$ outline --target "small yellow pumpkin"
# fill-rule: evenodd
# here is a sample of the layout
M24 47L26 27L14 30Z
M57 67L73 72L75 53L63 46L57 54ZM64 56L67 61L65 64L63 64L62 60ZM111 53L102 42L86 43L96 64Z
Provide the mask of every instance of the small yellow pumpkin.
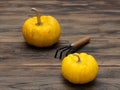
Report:
M94 57L93 56L86 53L82 53L78 54L79 53L73 53L75 54L70 54L63 59L62 64L62 73L63 77L69 81L70 82L76 84L84 84L92 81L93 80L94 80L98 73L98 65Z
M53 17L51 16L40 16L37 9L33 8L31 9L34 11L36 11L34 12L38 15L31 18L27 19L23 25L22 31L24 38L28 44L38 47L47 47L51 46L56 43L59 39L61 31L59 22Z

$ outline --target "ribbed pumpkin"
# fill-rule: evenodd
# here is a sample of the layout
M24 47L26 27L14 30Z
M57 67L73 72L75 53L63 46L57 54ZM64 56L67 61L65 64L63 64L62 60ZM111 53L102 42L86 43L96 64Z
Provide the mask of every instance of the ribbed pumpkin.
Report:
M22 31L24 38L28 44L38 47L47 47L51 46L56 43L59 39L61 31L59 22L52 16L40 16L38 12L35 8L31 9L36 12L37 16L32 17L27 19L23 25Z
M73 53L75 54L70 54L63 59L62 64L62 73L63 77L69 81L70 82L76 84L84 84L90 82L95 79L98 73L98 65L94 57L93 56L86 53L79 53L81 54L77 53Z

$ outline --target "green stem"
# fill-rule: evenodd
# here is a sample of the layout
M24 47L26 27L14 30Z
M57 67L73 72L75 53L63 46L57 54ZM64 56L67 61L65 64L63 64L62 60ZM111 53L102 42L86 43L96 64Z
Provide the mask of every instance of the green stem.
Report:
M37 18L37 22L36 25L41 25L40 16L39 11L35 8L30 9L35 12Z
M79 55L75 53L73 55L77 57L78 59L77 63L81 63L81 60Z

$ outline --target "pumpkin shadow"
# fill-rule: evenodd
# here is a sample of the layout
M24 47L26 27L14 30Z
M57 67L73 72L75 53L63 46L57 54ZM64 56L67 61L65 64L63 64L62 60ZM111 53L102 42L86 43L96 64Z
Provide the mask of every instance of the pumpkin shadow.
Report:
M60 42L58 42L51 46L47 47L38 47L31 45L26 42L24 42L22 46L23 46L22 49L24 52L24 53L28 53L23 55L27 55L26 56L30 54L31 55L32 53L32 58L38 58L49 59L51 59L49 58L54 59L54 56L57 49L60 45ZM46 58L46 56L47 56L47 57Z
M25 43L27 48L29 49L42 50L48 50L55 49L58 45L58 43L53 44L52 46L46 47L38 47L31 45L26 42Z
M74 84L70 82L63 78L63 83L68 87L70 87L76 90L78 90L89 89L95 86L96 84L96 79L95 79L92 81L88 83L84 84Z

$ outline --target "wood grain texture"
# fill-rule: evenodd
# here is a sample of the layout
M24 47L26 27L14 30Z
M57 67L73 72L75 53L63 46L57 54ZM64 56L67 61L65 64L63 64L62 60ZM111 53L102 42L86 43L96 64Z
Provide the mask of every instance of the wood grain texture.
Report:
M56 66L44 66L46 67L40 66L33 66L23 65L21 66L0 66L0 77L1 77L0 81L1 89L4 90L4 89L7 90L41 90L69 90L67 89L74 90L78 90L78 89L82 90L86 89L98 90L102 89L105 90L109 89L112 90L119 90L120 86L120 82L118 78L120 78L120 76L117 74L120 73L119 68L113 67L101 67L99 71L100 72L97 77L94 81L89 83L90 84L82 85L76 85L72 84L65 80L63 78L60 72L61 72L60 67Z
M36 1L30 0L0 0L0 89L3 90L70 90L110 90L120 90L120 0L50 0L34 0ZM95 56L100 68L99 73L95 81L85 85L75 85L71 84L62 78L61 73L61 61L54 58L54 54L57 48L70 44L82 37L87 36L85 35L89 35L92 37L89 44L81 48L77 52L86 52ZM58 43L51 47L47 48L38 48L27 45L24 40L21 32L24 21L28 18L35 15L30 11L33 6L39 10L41 15L52 15L60 22L62 31L61 37Z

